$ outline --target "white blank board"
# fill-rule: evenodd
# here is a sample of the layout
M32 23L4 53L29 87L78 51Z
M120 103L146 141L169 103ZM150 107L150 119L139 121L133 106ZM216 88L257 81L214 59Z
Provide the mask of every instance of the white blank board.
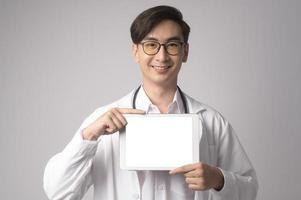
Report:
M120 165L122 169L137 170L169 170L183 165L197 162L199 158L199 144L198 142L200 137L198 116L195 114L153 114L139 115L127 114L125 117L128 123L126 126L124 131L120 132Z

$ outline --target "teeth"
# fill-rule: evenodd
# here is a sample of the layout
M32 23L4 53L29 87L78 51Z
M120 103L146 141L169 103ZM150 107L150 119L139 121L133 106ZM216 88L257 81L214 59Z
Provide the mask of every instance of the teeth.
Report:
M167 66L152 66L155 68L160 69L165 69L169 67Z

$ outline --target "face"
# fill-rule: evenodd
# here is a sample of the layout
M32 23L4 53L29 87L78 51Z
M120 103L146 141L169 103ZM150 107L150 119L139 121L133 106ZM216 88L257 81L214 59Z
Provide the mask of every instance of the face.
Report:
M156 26L153 29L143 40L140 44L133 44L133 53L135 61L140 65L141 70L143 77L143 84L157 84L162 86L171 85L173 86L177 84L177 77L183 62L186 62L188 54L188 44L184 44L180 45L180 49L177 55L170 55L166 52L166 48L163 46L161 46L157 54L153 55L149 55L144 52L143 47L141 43L151 41L155 41L164 44L168 43L172 45L172 42L184 42L181 28L176 22L169 20L164 20Z

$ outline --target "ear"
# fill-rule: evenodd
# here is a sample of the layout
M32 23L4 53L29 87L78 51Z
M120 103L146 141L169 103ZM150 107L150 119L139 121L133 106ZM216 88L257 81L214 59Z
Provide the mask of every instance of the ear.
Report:
M133 42L132 47L132 54L133 58L136 63L139 63L138 46L138 44L134 44Z
M189 44L188 43L184 45L184 55L182 61L185 63L186 62L188 58L189 48Z

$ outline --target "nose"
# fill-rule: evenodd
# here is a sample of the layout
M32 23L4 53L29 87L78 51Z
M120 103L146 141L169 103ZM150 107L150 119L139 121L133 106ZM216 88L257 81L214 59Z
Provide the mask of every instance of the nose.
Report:
M163 62L168 61L170 57L169 56L165 48L165 46L161 45L161 46L158 53L155 55L155 59L158 61Z

